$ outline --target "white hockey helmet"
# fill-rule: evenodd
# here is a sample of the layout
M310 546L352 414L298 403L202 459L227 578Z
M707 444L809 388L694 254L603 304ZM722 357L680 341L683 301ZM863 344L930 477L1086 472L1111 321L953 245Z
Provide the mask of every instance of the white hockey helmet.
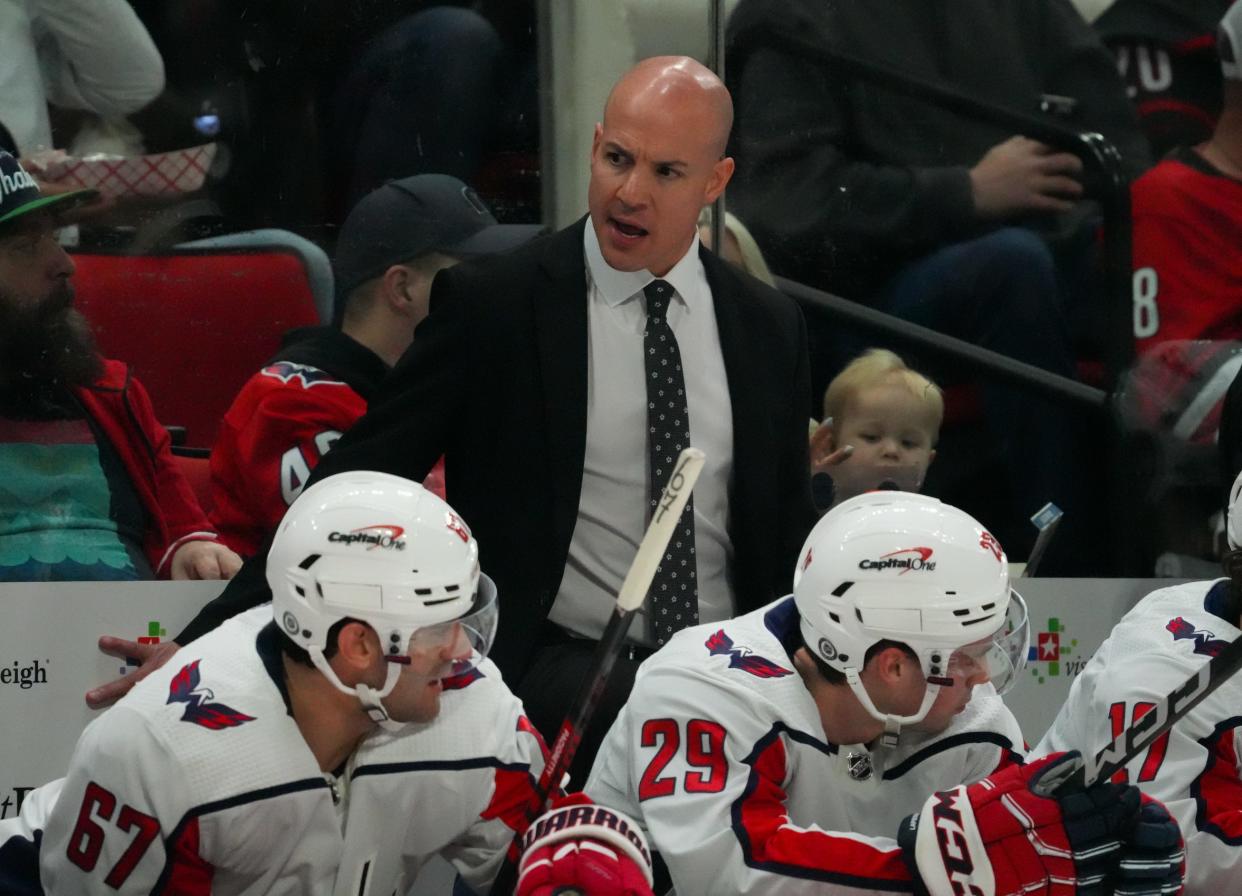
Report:
M918 723L926 716L942 685L951 685L960 665L983 665L997 691L1003 693L1016 679L1025 662L1028 648L1028 624L1024 600L1010 588L1007 560L998 542L985 528L965 512L927 496L895 491L876 491L847 500L827 513L812 530L803 548L794 579L794 594L805 643L825 664L843 673L856 696L872 716L886 723L886 738L895 739L902 725ZM906 644L917 656L929 686L917 714L900 718L877 710L859 678L869 648L884 639Z
M444 501L415 482L384 473L357 470L328 477L307 488L291 506L279 526L268 555L266 571L272 594L275 621L295 644L307 650L313 663L339 690L357 695L373 719L392 730L401 726L390 720L380 700L391 692L411 655L421 649L441 652L444 644L454 651L453 674L463 674L489 652L497 622L496 587L480 570L477 544L461 519ZM352 689L341 682L324 656L331 627L344 618L360 620L374 628L391 663L384 687L379 692L363 683Z
M1229 550L1239 550L1242 546L1242 472L1240 472L1231 486L1228 506L1226 510L1226 533Z

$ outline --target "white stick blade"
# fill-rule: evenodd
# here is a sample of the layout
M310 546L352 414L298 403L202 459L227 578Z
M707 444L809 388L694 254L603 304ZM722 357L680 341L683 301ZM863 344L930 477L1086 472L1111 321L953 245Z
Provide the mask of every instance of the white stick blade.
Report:
M618 594L617 609L631 612L640 606L645 598L672 534L705 462L705 455L701 450L691 447L681 452L658 503L652 521L637 550L635 557Z

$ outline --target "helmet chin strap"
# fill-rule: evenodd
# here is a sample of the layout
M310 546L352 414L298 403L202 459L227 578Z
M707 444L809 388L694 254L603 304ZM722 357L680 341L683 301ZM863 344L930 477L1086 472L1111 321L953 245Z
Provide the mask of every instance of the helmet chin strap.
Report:
M911 725L920 722L926 717L940 690L939 684L929 682L919 709L913 715L901 716L881 712L875 705L865 687L856 669L850 668L843 671L852 691L863 707L872 717L884 724L884 731L882 735L882 742L885 747L895 747L898 743L903 725Z
M315 667L341 692L357 697L367 715L384 730L394 732L402 730L406 723L392 720L381 701L392 692L401 673L401 666L394 664L387 664L387 674L383 689L377 690L364 683L359 683L353 689L342 683L319 647L311 646L307 650Z

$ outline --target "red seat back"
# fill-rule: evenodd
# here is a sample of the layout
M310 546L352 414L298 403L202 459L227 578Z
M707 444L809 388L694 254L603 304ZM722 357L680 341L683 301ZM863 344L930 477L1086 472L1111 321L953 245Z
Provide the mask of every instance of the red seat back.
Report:
M188 446L211 447L221 418L244 382L279 348L281 335L290 328L318 323L314 296L303 264L295 253L277 249L260 251L186 250L151 256L75 254L77 305L93 325L102 354L128 363L150 393L159 420L165 425L186 427Z

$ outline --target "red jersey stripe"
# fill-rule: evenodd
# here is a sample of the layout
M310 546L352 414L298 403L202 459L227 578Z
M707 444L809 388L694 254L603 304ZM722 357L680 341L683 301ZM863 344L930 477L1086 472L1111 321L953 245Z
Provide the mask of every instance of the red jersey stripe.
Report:
M1203 742L1211 754L1204 771L1192 787L1198 805L1197 826L1232 844L1242 843L1242 785L1235 742L1238 727L1242 726L1242 718L1235 717L1224 722Z
M862 838L798 827L791 822L785 808L786 793L783 786L787 771L784 741L774 732L761 742L750 762L752 770L746 790L734 809L735 829L742 844L747 864L771 868L787 875L845 883L875 889L909 889L911 878L896 843L887 849L877 847Z
M185 824L175 842L170 844L171 868L163 892L180 896L210 896L214 867L199 855L200 842L199 823L198 818L192 818Z

